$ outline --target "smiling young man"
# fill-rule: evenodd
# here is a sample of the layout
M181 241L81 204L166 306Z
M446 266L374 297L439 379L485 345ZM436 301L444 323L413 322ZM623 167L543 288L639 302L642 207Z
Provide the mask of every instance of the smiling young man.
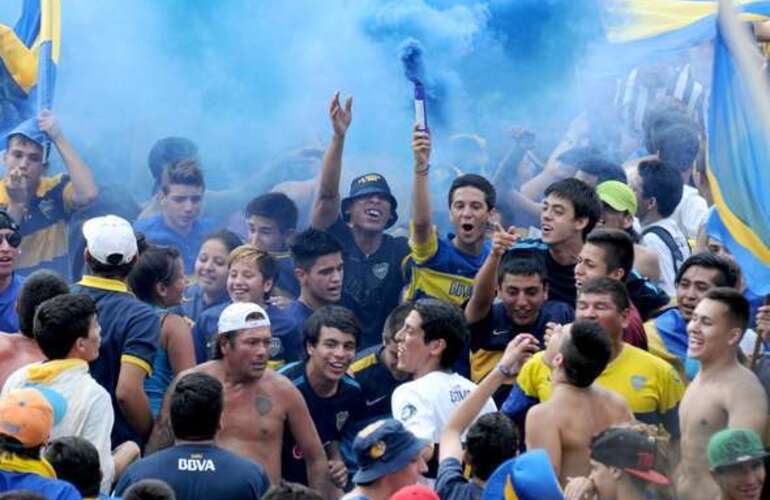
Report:
M428 177L430 168L431 141L430 132L414 129L412 146L414 158L412 213L409 244L411 248L411 254L405 268L410 275L410 282L404 298L411 300L427 297L433 297L459 306L470 298L473 285L473 279L491 250L491 246L485 237L490 218L495 214L496 190L486 178L475 174L462 175L454 179L448 193L449 217L456 233L440 238L433 223Z
M324 306L313 312L305 326L303 338L306 360L285 366L279 373L287 377L302 393L327 454L332 482L343 491L348 482L348 474L340 449L340 442L344 433L365 415L365 407L360 386L347 372L354 358L361 331L358 321L352 312L342 306ZM294 482L307 483L304 467L304 458L291 436L286 435L283 444L282 464L283 478Z
M214 231L215 227L212 221L200 218L203 201L205 186L203 174L195 159L183 159L163 169L161 177L161 191L158 197L162 213L145 219L138 220L135 224L135 229L144 234L148 241L158 245L173 246L179 249L182 255L187 275L191 275L201 246L206 235Z
M54 115L46 109L37 116L37 129L31 121L24 122L7 136L3 162L5 166L5 176L0 182L0 204L19 225L19 231L23 239L19 248L21 252L16 263L16 270L23 275L27 275L37 269L50 269L65 276L69 274L68 257L68 223L72 212L94 201L98 195L92 172L65 137ZM50 139L57 148L68 173L45 177L49 161L43 145Z
M699 253L688 258L682 265L676 278L676 291L677 307L667 310L656 318L645 323L644 326L648 340L649 352L665 360L690 379L694 376L693 366L687 363L687 355L688 339L687 326L698 303L707 291L716 287L727 287L734 288L738 285L739 271L734 262L728 258L709 253Z
M282 477L281 462L281 446L285 430L290 431L305 459L310 486L331 497L335 493L329 480L328 464L318 435L302 395L291 382L268 367L271 345L270 320L264 308L252 303L236 303L227 307L220 316L213 360L202 364L179 374L168 390L158 419L147 447L149 453L172 445L174 439L170 419L170 406L177 382L189 373L205 373L218 379L224 385L224 405L220 429L215 439L218 445L262 465L270 477L271 483L277 484Z
M325 155L311 217L311 227L328 231L340 241L345 269L342 303L356 314L362 326L362 336L360 346L364 348L379 344L382 330L387 315L398 304L404 281L401 269L402 260L409 254L406 238L390 236L384 232L397 222L397 201L391 193L387 180L379 173L369 173L355 178L351 183L348 197L341 200L339 191L342 157L346 133L352 119L352 98L348 98L342 107L337 92L331 100L330 115L334 135Z
M45 301L37 308L34 331L38 344L46 357L46 361L25 366L14 373L5 382L0 397L7 395L9 391L33 385L39 389L53 392L56 398L65 403L57 408L63 412L53 427L49 439L67 436L79 436L89 441L97 449L102 473L101 492L110 492L115 466L111 453L112 448L110 436L114 420L114 414L109 393L90 376L88 363L98 358L101 340L100 327L97 321L95 303L89 296L82 294L62 294Z
M689 385L682 401L680 412L680 423L682 432L681 457L677 477L676 490L681 500L716 498L720 489L709 473L707 458L707 449L710 438L724 428L748 428L762 436L766 428L768 405L765 391L754 373L740 363L737 356L740 341L748 323L749 303L735 288L717 287L705 293L693 311L687 328L689 336L687 355L699 361L702 368Z
M572 177L551 184L546 190L540 219L542 234L542 238L518 241L514 248L518 250L528 250L544 259L547 271L549 298L574 306L576 297L576 290L574 268L586 237L596 225L601 215L601 203L594 189L583 182Z
M512 232L496 231L492 240L493 248L476 277L471 298L464 310L465 317L469 324L471 357L471 379L477 383L495 367L509 342L520 333L530 333L543 344L546 324L552 322L563 324L571 322L574 318L572 307L560 301L549 301L546 269L542 259L527 252L507 251L515 242L515 236ZM500 300L495 303L496 296Z
M710 472L722 492L719 500L761 500L766 475L765 459L770 453L766 452L763 444L759 436L754 430L742 428L733 428L719 431L710 438L707 451Z
M418 300L404 322L404 326L397 336L399 344L398 355L398 369L412 375L413 380L396 387L391 399L393 416L417 437L428 441L438 447L442 431L452 412L476 386L473 382L452 371L452 367L463 350L468 334L463 314L457 307L436 299L427 298ZM427 476L435 479L438 466L438 452L434 449ZM496 411L496 405L490 397L479 413L481 415ZM504 372L508 367L500 367Z

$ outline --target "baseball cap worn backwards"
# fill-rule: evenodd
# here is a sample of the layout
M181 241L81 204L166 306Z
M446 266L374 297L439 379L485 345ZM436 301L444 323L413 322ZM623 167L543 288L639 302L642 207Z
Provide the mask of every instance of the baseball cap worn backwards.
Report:
M353 442L353 449L359 469L353 477L353 481L357 484L364 484L369 483L389 474L394 473L407 467L424 448L431 444L426 440L417 438L398 421L394 419L384 419L375 422L361 430Z
M218 322L218 332L223 333L262 327L268 327L271 325L267 312L260 306L253 303L243 302L245 303L234 303L226 307L220 315Z
M100 263L107 265L120 265L130 263L138 252L136 237L131 224L123 218L113 215L108 215L89 219L83 224L82 233L85 238L89 255Z
M760 438L754 430L742 428L728 428L716 433L710 438L707 450L707 454L710 470L714 471L722 468L762 459L770 455L765 449Z
M628 429L610 428L593 438L591 446L591 459L606 465L619 468L631 475L655 484L666 485L670 483L669 478L654 469L655 456L657 446L654 438L645 435L639 432Z
M41 392L32 388L25 388L11 391L4 398L0 399L0 434L12 437L20 442L24 448L34 448L43 444L47 441L54 423L54 411L51 405Z

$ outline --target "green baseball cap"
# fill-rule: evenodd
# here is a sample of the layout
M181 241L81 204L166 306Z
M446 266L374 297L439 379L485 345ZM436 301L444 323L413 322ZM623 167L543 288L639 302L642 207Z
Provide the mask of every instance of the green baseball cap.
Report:
M710 438L707 450L709 468L713 471L721 468L761 459L769 455L765 450L762 441L756 432L750 429L740 428L727 428L716 433Z
M628 185L622 182L614 180L609 180L598 185L596 189L597 194L601 200L615 210L622 212L628 212L632 215L635 215L637 210L637 201L635 195Z

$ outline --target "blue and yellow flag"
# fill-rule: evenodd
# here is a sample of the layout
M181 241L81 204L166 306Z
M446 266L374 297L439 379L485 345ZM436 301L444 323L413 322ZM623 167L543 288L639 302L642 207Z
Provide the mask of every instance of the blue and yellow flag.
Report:
M770 266L770 145L770 93L762 71L760 58L750 59L754 48L729 7L720 12L719 24L714 46L714 59L711 98L708 125L707 173L719 219L712 224L728 229L722 243L735 257L747 277L748 286L753 292L761 295L770 294L770 283L767 279Z
M13 28L0 23L0 137L4 138L13 130L20 126L24 133L40 143L46 143L45 136L38 130L34 118L41 109L51 109L60 47L60 0L24 0L21 17Z

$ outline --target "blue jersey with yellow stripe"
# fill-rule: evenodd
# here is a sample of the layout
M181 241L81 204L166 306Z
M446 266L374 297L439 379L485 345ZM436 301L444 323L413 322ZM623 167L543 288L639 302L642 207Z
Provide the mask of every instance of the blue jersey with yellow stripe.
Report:
M35 194L28 207L27 215L20 223L20 233L23 238L20 247L21 253L16 260L16 271L22 276L26 276L39 269L45 269L54 271L65 277L69 277L68 246L68 223L72 210L72 200L73 188L68 175L59 174L54 176L41 178ZM10 200L4 178L0 183L0 208L7 209Z
M444 238L439 238L435 227L428 241L422 245L418 245L411 237L409 243L411 252L404 262L404 271L409 280L409 284L405 296L405 300L413 300L425 297L432 297L452 303L459 306L470 298L474 279L476 274L491 250L491 245L489 241L485 241L481 252L477 255L471 255L458 250L453 243L455 235L451 234Z
M625 343L623 349L615 359L611 361L595 381L596 384L621 396L626 402L637 419L648 424L663 425L673 438L679 437L678 407L684 393L685 387L676 371L667 363L649 353ZM501 410L519 423L528 409L539 401L546 401L551 396L551 370L543 360L543 352L534 355L522 368L517 378L517 382Z
M128 290L127 286L121 281L94 276L86 275L80 282L72 287L72 291L89 295L96 303L97 315L102 337L98 358L90 363L90 373L111 395L115 416L115 420L112 432L112 444L113 448L128 440L143 444L143 438L133 429L124 416L118 404L115 394L122 362L131 363L143 369L148 375L152 373L152 366L159 343L160 329L159 317L151 306L136 299Z
M648 342L648 352L666 361L674 367L680 374L684 374L688 344L687 323L679 309L674 308L666 311L656 318L645 323L644 327Z

